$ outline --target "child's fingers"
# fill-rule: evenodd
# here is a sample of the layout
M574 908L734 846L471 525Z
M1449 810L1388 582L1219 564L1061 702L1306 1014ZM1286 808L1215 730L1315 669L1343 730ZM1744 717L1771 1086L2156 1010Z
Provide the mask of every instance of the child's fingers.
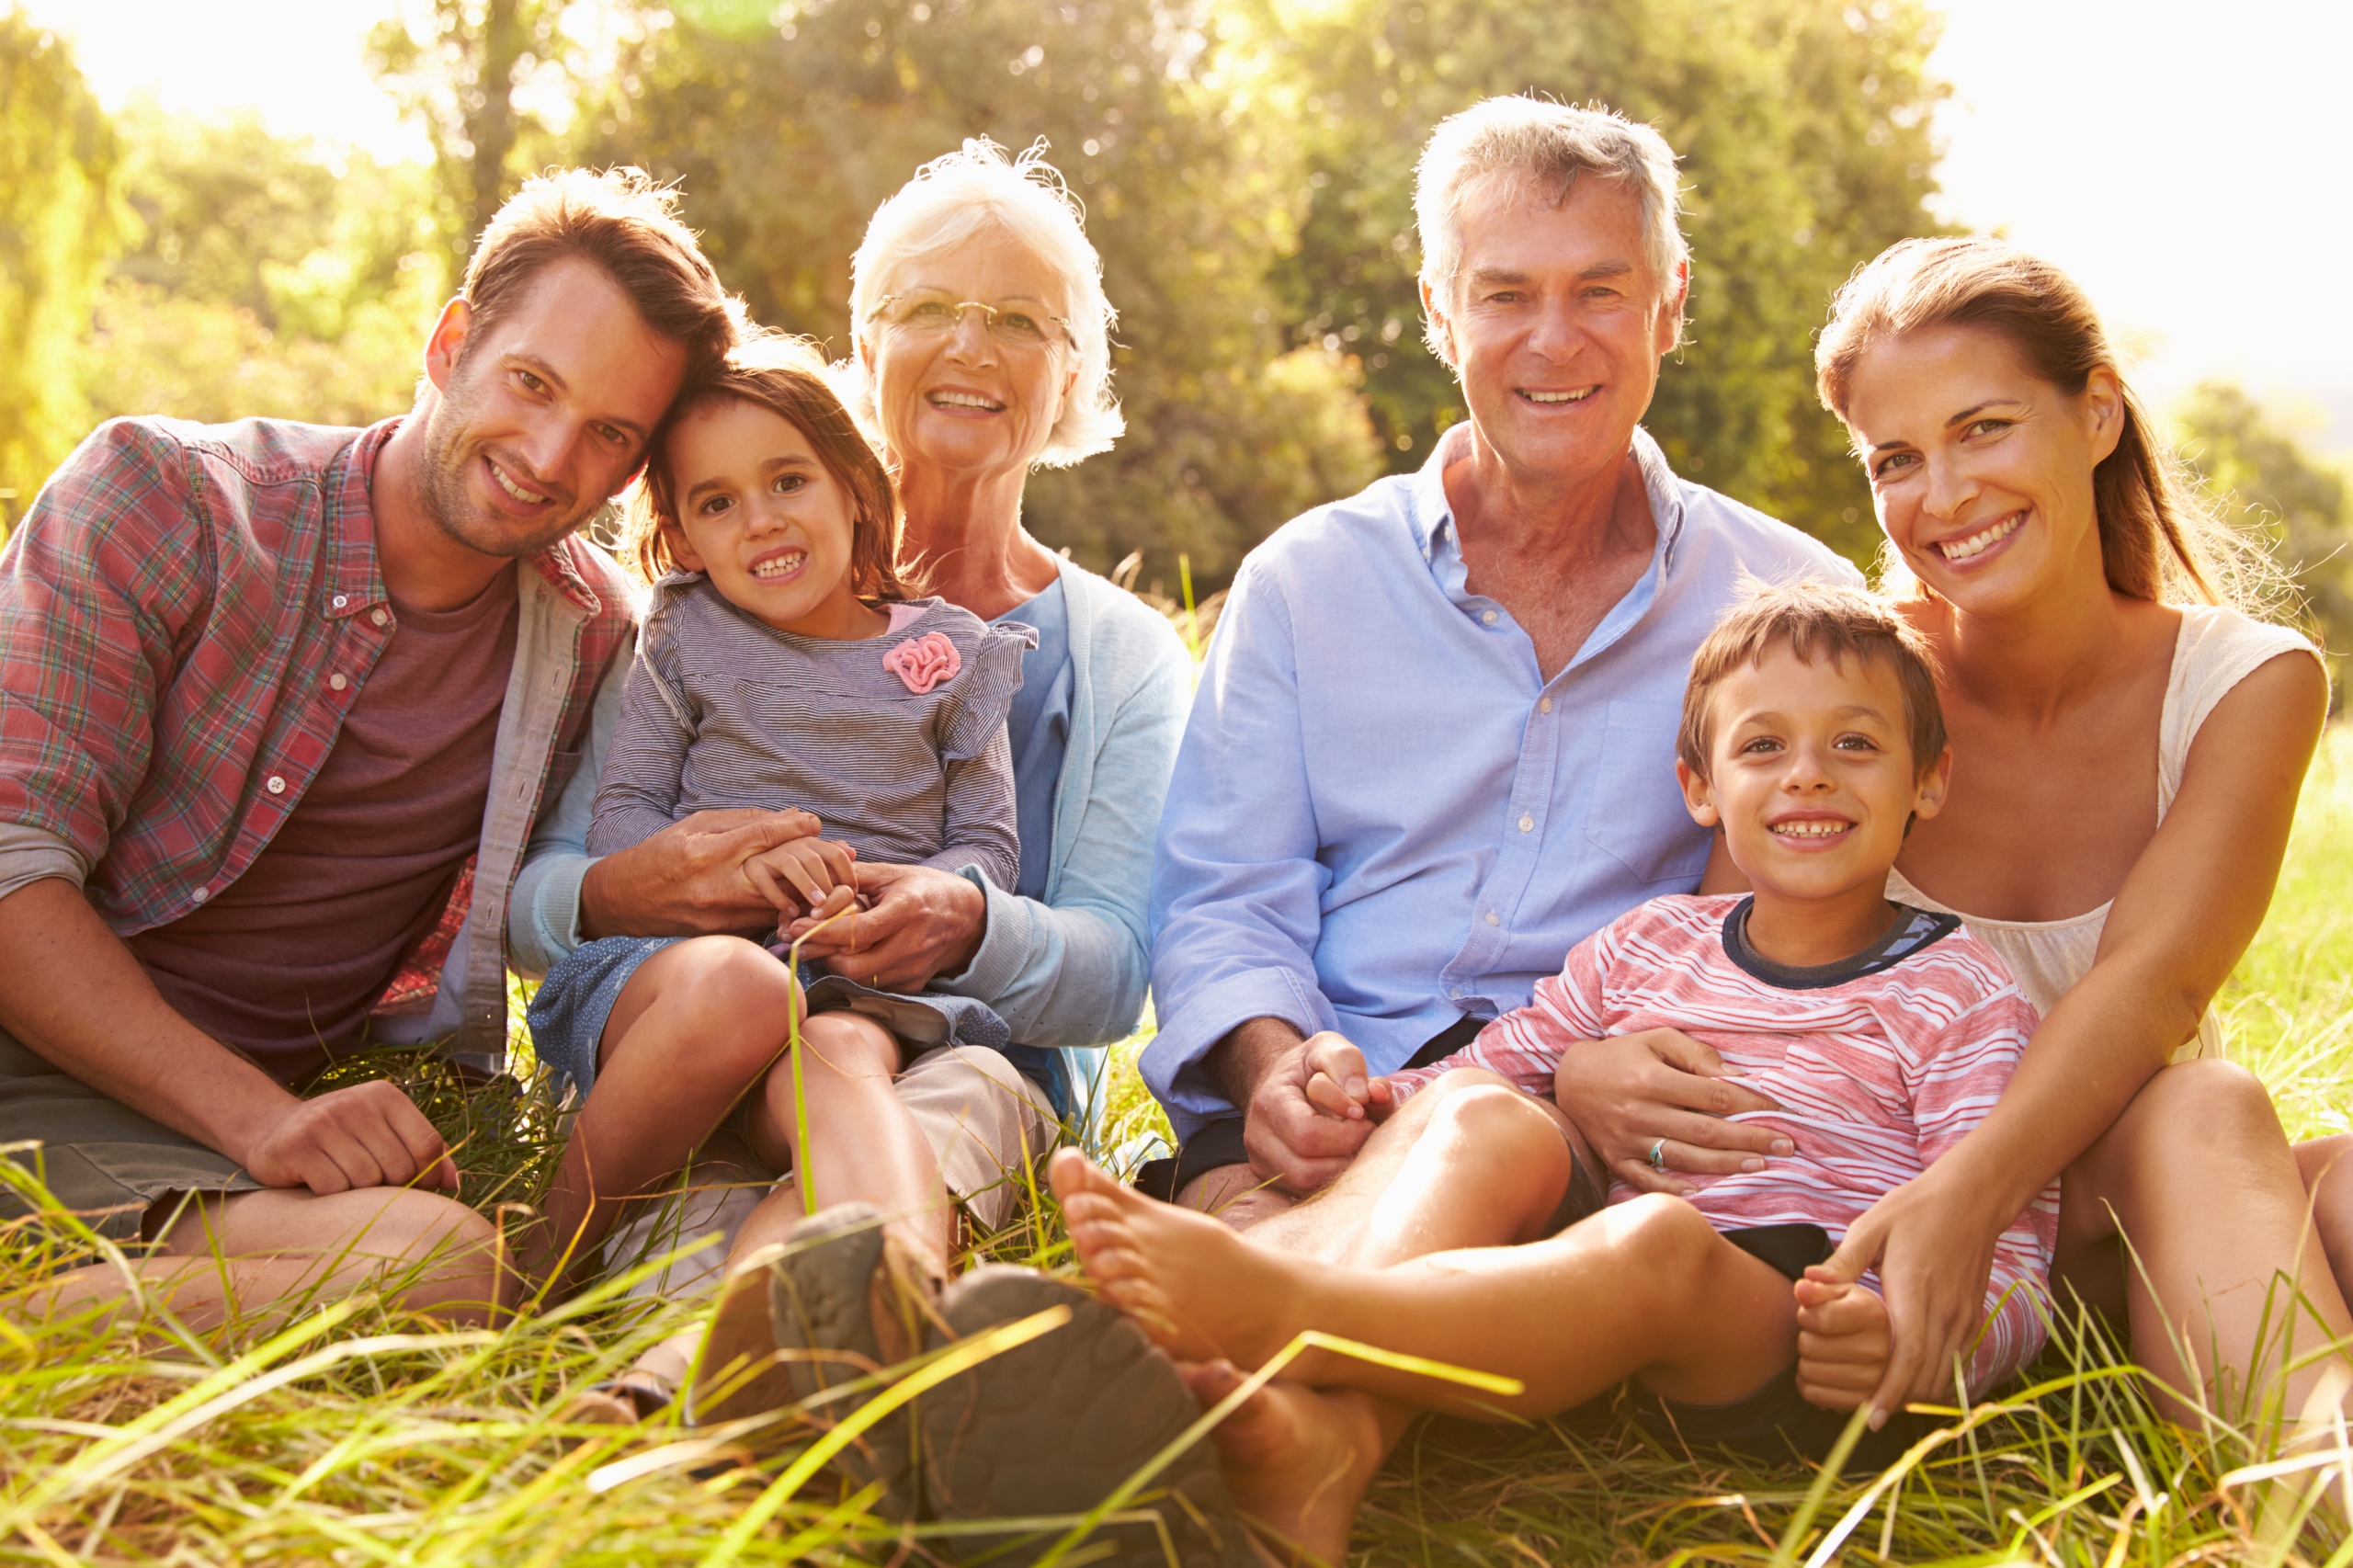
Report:
M801 902L790 895L770 869L754 858L744 862L743 871L758 893L782 915L802 908Z

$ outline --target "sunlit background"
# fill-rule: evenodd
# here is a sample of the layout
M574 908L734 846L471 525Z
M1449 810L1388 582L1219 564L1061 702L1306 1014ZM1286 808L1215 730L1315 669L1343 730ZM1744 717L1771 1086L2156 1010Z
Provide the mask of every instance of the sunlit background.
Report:
M2339 464L2353 452L2353 208L2341 188L2353 155L2353 5L2292 0L1274 0L1267 6L1071 0L504 0L561 40L514 75L507 187L539 157L630 158L678 179L726 278L776 324L838 338L842 269L861 213L925 157L976 127L1015 142L1044 131L1090 210L1131 345L1118 369L1132 432L1118 452L1033 487L1033 526L1098 566L1141 550L1147 577L1173 580L1179 555L1207 585L1291 511L1420 458L1454 411L1443 379L1415 347L1402 201L1414 143L1472 84L1626 97L1683 147L1699 198L1695 348L1669 374L1652 424L1686 470L1863 556L1872 543L1867 501L1806 393L1804 339L1843 270L1889 239L1938 223L2003 232L2073 270L2101 307L2151 404L2165 412L2224 503L2303 567L2320 624L2353 642L2353 520ZM246 336L151 239L119 235L65 401L84 420L175 397L216 418L232 391L266 412L352 420L396 411L422 310L462 252L462 93L485 0L16 0L34 27L54 29L119 136L131 187L237 158L301 156L342 182L308 256L257 261ZM1768 139L1801 114L1851 127L1853 166L1774 169ZM904 111L834 77L824 51L876 57L872 39L901 49ZM1823 103L1692 102L1669 85L1694 61L1725 77ZM255 116L276 153L189 138ZM836 165L800 112L864 126ZM355 286L352 256L408 246L399 276ZM1143 38L1130 17L1189 18L1211 45ZM0 513L22 512L37 473L0 473ZM388 63L381 29L396 16L415 50ZM1782 177L1811 205L1785 221L1772 210ZM131 204L155 229L159 196L131 188ZM1821 194L1863 186L1852 213Z

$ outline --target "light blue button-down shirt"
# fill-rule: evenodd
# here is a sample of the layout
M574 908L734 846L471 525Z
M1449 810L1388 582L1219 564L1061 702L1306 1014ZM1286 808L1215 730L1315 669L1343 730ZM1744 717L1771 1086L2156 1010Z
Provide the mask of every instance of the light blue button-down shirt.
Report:
M1469 433L1450 432L1418 473L1391 477L1289 523L1245 559L1219 619L1161 822L1152 905L1157 1034L1142 1055L1143 1075L1183 1138L1232 1109L1199 1064L1210 1047L1239 1024L1261 1016L1348 1035L1376 1072L1392 1071L1464 1013L1489 1017L1523 1005L1574 944L1643 900L1697 888L1710 838L1686 813L1672 765L1689 659L1747 575L1776 583L1805 575L1860 587L1858 572L1812 538L1674 474L1646 433L1633 438L1658 535L1651 565L1559 674L1543 680L1531 640L1499 602L1470 592L1441 477Z

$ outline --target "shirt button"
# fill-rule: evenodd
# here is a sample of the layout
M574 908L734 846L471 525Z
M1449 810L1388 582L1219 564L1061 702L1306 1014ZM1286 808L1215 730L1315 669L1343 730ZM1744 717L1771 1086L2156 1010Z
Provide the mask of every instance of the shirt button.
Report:
M1459 999L1462 994L1461 987L1450 987L1449 993L1449 997Z
M199 886L194 889L190 896L193 902L199 903L204 903L209 898L209 889L203 886Z
M1498 619L1498 615L1496 611L1492 609L1482 612L1481 619L1483 624L1491 627L1496 624Z
M1518 830L1524 834L1532 831L1534 824L1532 814L1524 814L1518 823Z
M348 596L341 595L336 595L332 597L331 604L333 608L339 610L347 608L348 603Z
M1549 714L1553 710L1554 702L1549 696L1541 699L1540 703L1540 710L1542 713Z
M370 619L379 627L388 626L392 619L388 611L380 607L371 611Z
M1499 918L1496 913L1491 910L1485 913L1485 922L1491 926L1499 926Z
M330 676L329 684L331 688L336 691L341 691L347 689L349 684L347 679L342 673L335 673Z
M282 794L286 788L286 782L282 776L270 776L266 782L266 790L274 795Z

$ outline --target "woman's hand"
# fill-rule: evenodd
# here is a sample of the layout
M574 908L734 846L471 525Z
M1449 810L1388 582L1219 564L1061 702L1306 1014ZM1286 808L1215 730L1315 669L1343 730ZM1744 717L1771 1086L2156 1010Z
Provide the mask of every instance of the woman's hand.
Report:
M977 950L986 931L986 895L966 878L929 867L889 866L860 861L853 869L858 891L873 902L870 910L842 914L819 929L814 919L797 920L782 933L788 940L802 940L801 958L824 963L835 973L879 990L917 992L938 974L961 972Z
M1763 1157L1794 1153L1789 1137L1769 1128L1725 1121L1732 1115L1779 1108L1775 1102L1740 1084L1713 1050L1677 1030L1661 1028L1574 1045L1564 1054L1555 1078L1555 1100L1612 1174L1640 1190L1689 1196L1695 1189L1675 1173L1716 1174L1761 1169ZM1654 1170L1646 1156L1662 1138L1664 1170Z
M1955 1398L1953 1360L1982 1323L1995 1245L2008 1220L1985 1214L1984 1185L1938 1176L1940 1172L1962 1170L1961 1163L1949 1158L1882 1197L1850 1228L1831 1257L1808 1274L1830 1282L1854 1282L1876 1263L1894 1339L1886 1368L1870 1397L1874 1430L1905 1403ZM1836 1384L1838 1369L1826 1366L1808 1368L1802 1336L1799 1383Z

